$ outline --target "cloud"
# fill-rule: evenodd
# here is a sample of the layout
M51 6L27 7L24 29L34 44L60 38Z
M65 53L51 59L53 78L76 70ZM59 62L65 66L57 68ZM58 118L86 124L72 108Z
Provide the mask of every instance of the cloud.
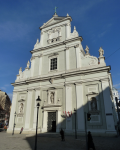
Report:
M116 87L120 86L120 83L116 84L112 86Z
M107 31L105 31L101 33L97 36L100 38L105 35Z

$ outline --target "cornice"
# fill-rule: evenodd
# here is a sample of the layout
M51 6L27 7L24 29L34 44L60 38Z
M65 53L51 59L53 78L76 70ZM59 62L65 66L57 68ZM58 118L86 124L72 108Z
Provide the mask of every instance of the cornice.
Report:
M53 48L61 45L65 45L70 42L73 41L78 40L82 41L83 40L82 37L78 37L74 38L68 39L67 40L57 43L47 46L43 47L33 50L30 51L31 53L32 54L39 51L46 50L50 48Z
M110 70L110 66L106 66L104 67L95 68L84 70L77 70L73 72L73 71L66 73L59 74L55 75L51 74L51 75L46 77L42 77L30 78L24 81L23 81L12 83L13 86L21 85L28 84L32 82L36 82L41 81L43 82L50 79L50 78L54 78L54 80L63 78L67 78L71 76L78 76L82 74L82 75L85 74L90 74L94 72L96 73L97 72L101 72L105 71L105 70L109 72ZM99 79L100 81L100 78L96 78L97 81ZM77 81L77 83L82 81L83 83L82 79L81 81ZM76 82L75 80L74 84ZM95 78L94 79L95 81Z

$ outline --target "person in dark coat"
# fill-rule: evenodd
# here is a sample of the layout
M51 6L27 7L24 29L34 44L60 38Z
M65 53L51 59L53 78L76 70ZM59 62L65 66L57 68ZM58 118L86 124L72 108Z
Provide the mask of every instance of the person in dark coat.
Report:
M23 127L22 127L19 134L21 134L23 130Z
M95 146L94 145L92 136L90 130L88 133L88 150L91 148L93 148L93 150L95 150Z
M60 133L62 141L64 140L64 130L63 132L62 127Z

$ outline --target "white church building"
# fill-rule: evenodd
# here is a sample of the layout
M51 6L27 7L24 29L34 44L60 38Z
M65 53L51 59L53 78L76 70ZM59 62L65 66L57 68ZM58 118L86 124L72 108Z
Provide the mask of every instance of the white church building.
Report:
M23 72L21 67L17 76L15 82L11 84L14 86L12 104L8 131L9 133L13 131L14 119L14 115L15 111L17 114L15 118L15 133L18 133L23 126L23 133L35 133L36 127L37 110L36 105L36 99L40 96L41 101L39 110L38 119L38 132L44 133L45 132L59 132L61 128L67 133L71 133L71 134L75 132L75 113L74 109L76 109L76 124L77 134L85 134L85 112L91 114L91 120L88 122L86 118L87 126L87 130L92 132L92 134L103 135L116 135L115 127L117 120L113 102L112 87L112 80L110 70L111 70L110 66L106 66L104 54L104 49L98 47L99 53L99 58L90 55L88 46L86 46L85 52L82 46L82 37L78 33L75 26L73 32L71 32L71 24L72 18L68 14L64 17L60 17L55 13L51 19L45 23L40 27L41 33L40 41L38 38L31 53L32 55L30 63L28 60L27 66Z

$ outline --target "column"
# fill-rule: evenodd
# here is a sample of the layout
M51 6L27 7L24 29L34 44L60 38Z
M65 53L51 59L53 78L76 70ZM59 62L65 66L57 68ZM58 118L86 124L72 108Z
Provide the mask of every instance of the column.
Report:
M56 115L56 132L59 132L61 128L61 110L57 110Z
M14 114L16 110L15 108L16 108L17 94L17 92L13 92L12 104L10 116L9 126L8 131L13 129L14 119Z
M80 52L79 45L78 43L75 47L76 51L76 68L80 68Z
M31 61L31 77L35 76L34 75L34 70L35 62L35 58L36 57L32 56Z
M39 57L39 75L43 74L42 73L42 53Z
M66 26L66 39L70 38L71 30L71 26L70 21Z
M48 115L47 111L44 110L43 117L43 125L42 132L47 132L47 119Z
M31 90L29 90L27 96L27 102L26 109L25 122L25 129L29 129L30 125L30 121L31 115L32 111L31 113L32 101L32 95L33 91Z
M72 87L70 85L66 85L66 110L65 110L67 114L68 110L70 113L72 110ZM72 117L68 119L66 119L66 130L71 131L72 131Z
M66 47L65 51L66 49L66 71L69 70L69 47Z
M105 111L106 123L107 129L108 131L113 130L115 130L115 126L113 116L112 105L112 101L110 96L110 92L109 83L108 79L104 79L100 81L102 82L102 88L103 96Z
M40 89L38 89L35 91L35 95L34 106L34 111L33 124L33 129L36 129L36 125L37 113L37 108L36 104L37 106L36 100L38 97L39 95L40 97ZM40 107L39 110L40 112Z
M83 87L82 83L76 83L76 98L77 112L77 121L78 131L85 131L84 116L84 104L83 91Z

